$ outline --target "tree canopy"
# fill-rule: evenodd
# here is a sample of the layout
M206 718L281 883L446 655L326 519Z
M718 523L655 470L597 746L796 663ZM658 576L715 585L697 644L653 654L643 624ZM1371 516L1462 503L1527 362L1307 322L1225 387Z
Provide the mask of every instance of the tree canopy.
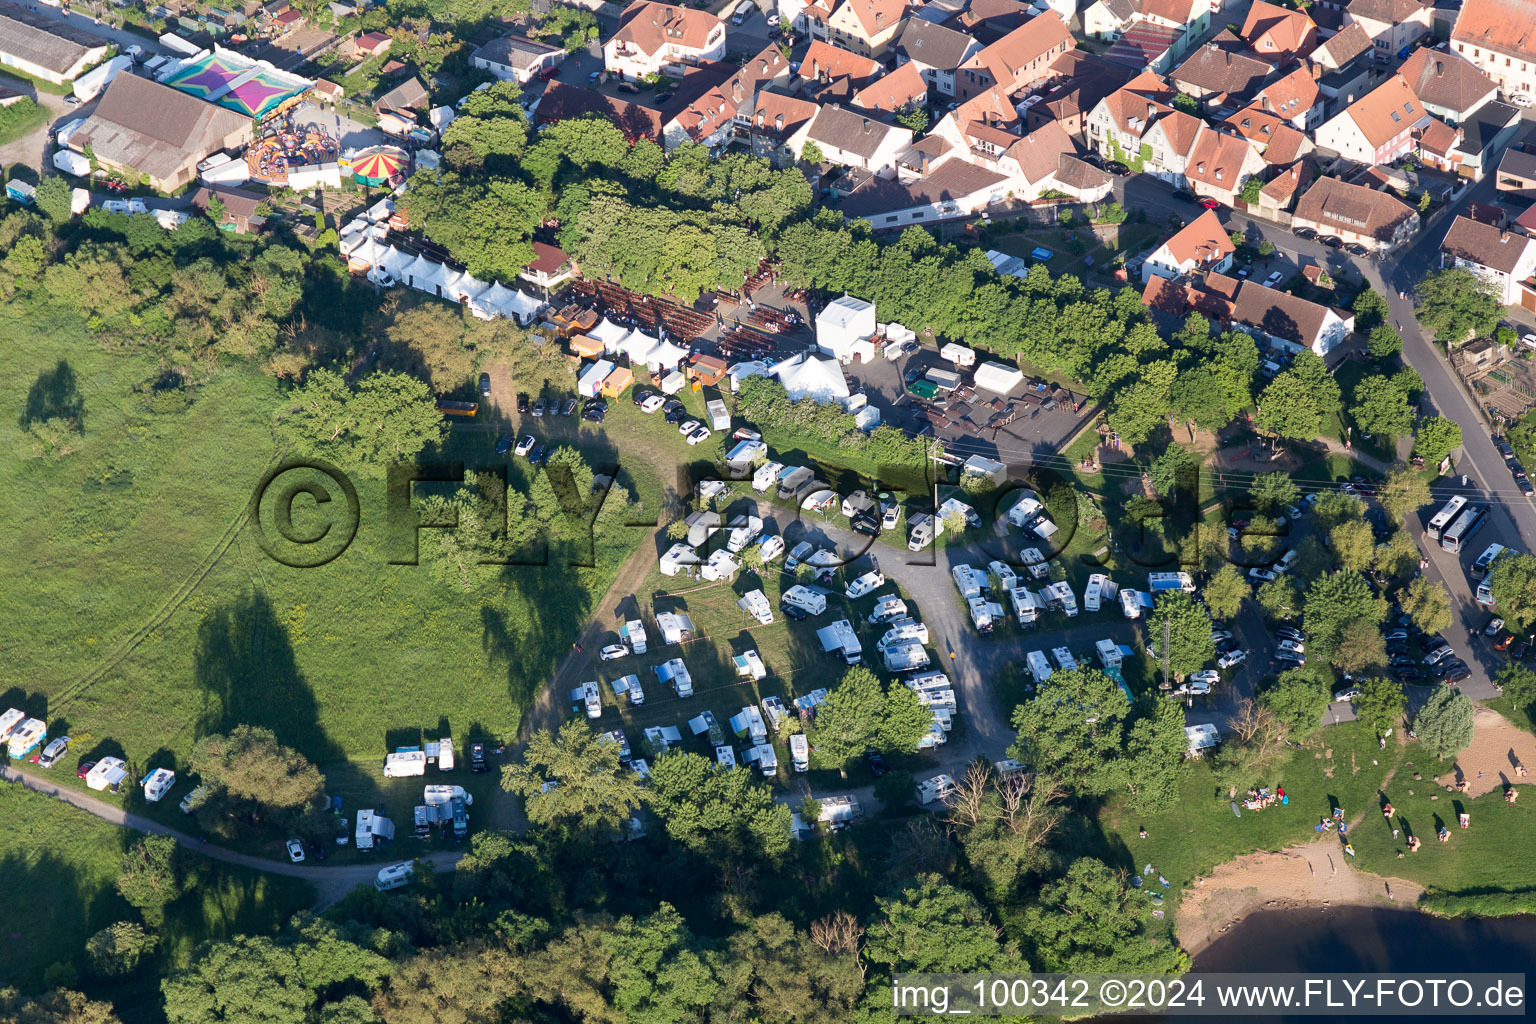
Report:
M1414 717L1414 730L1420 740L1438 759L1447 759L1455 756L1471 742L1473 734L1474 708L1469 698L1461 690L1452 688L1442 683L1434 688Z
M1491 334L1503 312L1503 305L1490 284L1466 268L1451 267L1432 272L1422 279L1415 288L1417 303L1416 316L1423 326L1434 333L1442 345L1453 348L1474 337Z

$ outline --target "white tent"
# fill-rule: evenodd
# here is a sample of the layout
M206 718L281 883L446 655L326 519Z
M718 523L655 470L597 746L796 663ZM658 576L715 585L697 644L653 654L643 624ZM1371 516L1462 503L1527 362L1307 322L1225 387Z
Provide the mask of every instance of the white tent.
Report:
M630 332L625 328L612 322L605 317L594 327L585 332L587 336L599 341L604 345L605 353L611 355L619 351L622 342Z
M648 365L650 355L657 347L659 343L657 339L647 335L637 328L630 331L618 345L619 351L630 359L631 365Z
M857 342L877 334L876 308L873 304L845 294L828 304L816 317L817 347L823 352L845 362L852 358ZM866 347L872 355L872 346Z
M817 401L843 403L850 394L842 368L836 360L816 356L809 353L803 353L773 366L770 373L779 378L792 400L807 398Z
M411 258L394 246L389 246L373 264L373 269L370 273L370 279L377 281L378 274L387 274L394 283L403 283L403 274L411 262Z
M728 370L731 390L734 393L738 391L741 381L753 376L768 375L770 371L769 364L759 360L753 360L732 365Z
M457 302L463 302L472 300L485 291L489 286L466 272L454 273L449 271L443 287L443 296Z
M688 350L680 347L669 341L661 341L652 350L645 360L646 365L654 372L660 369L675 370L678 366L689 354Z
M993 361L988 361L981 364L974 372L974 386L978 389L983 389L1006 396L1023 382L1024 374L1017 368Z
M420 290L436 294L444 283L443 268L441 264L431 261L424 254L416 257L404 270L403 283Z
M485 320L498 316L515 319L525 327L546 304L520 291L504 287L498 282L494 282L471 301L471 312Z

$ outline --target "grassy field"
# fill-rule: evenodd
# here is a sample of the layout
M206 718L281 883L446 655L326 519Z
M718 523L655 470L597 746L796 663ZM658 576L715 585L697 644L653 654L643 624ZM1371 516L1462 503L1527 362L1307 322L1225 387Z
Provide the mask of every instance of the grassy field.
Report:
M1116 798L1102 814L1106 855L1133 872L1150 862L1173 884L1169 903L1195 878L1238 856L1316 841L1339 844L1336 834L1319 835L1312 828L1337 805L1350 821L1360 820L1350 832L1357 867L1388 876L1401 877L1452 891L1469 887L1528 888L1529 873L1524 854L1536 837L1536 812L1524 805L1507 809L1497 792L1469 801L1436 787L1431 778L1450 765L1433 760L1419 744L1377 746L1369 728L1352 722L1325 728L1280 761L1266 782L1284 787L1290 804L1234 816L1226 790L1219 788L1206 763L1195 764L1172 809L1153 815L1139 815ZM1406 833L1395 840L1379 813L1383 799L1390 799L1398 817L1424 843L1417 854L1407 854ZM1473 829L1454 829L1449 844L1435 842L1437 824L1455 825L1458 804L1472 815ZM1137 837L1140 826L1149 830L1147 839ZM1163 926L1172 925L1172 909Z
M361 527L346 554L319 569L287 569L262 552L243 514L253 489L275 454L271 417L281 398L276 382L242 365L225 366L180 412L154 412L140 394L157 370L146 356L105 350L73 318L13 305L0 315L5 367L0 404L10 410L10 443L0 450L0 484L13 551L28 553L0 581L0 646L11 672L0 701L49 718L52 734L70 733L79 759L121 753L136 770L161 765L180 768L198 736L243 722L266 726L321 765L335 791L357 801L383 800L379 767L388 749L448 730L460 741L475 735L512 739L523 714L623 560L648 532L644 526L612 531L597 537L595 568L571 568L562 557L547 567L510 568L498 585L466 593L439 579L428 565L390 565L398 550L385 530L383 481L360 480ZM13 425L54 406L77 409L83 426L78 452L60 460L22 457L26 437ZM496 464L494 423L455 431L439 458L478 467ZM624 480L659 507L659 486L638 469ZM612 454L600 435L587 431L579 441L593 460ZM152 810L175 817L172 799Z
M0 986L13 983L28 991L41 987L43 971L55 963L74 965L85 978L84 943L91 934L119 920L139 920L138 912L121 899L114 887L122 852L138 836L44 796L9 785L0 787L0 815L6 822L7 840L0 854L0 889L5 890L10 940L0 945ZM272 931L315 900L311 887L303 881L259 874L190 856L187 867L194 872L191 890L168 908L159 958L160 972L150 967L137 979L113 986L111 997L120 1004L158 996L157 977L163 970L187 963L199 942L237 933L257 934Z

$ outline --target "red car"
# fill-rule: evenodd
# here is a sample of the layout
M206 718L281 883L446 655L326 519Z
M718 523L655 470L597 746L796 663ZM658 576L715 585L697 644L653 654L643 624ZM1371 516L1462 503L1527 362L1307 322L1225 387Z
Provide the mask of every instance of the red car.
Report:
M1204 208L1210 210L1214 210L1220 208L1220 203L1216 199L1207 196L1198 198L1198 204Z
M537 80L547 82L557 77L559 73L559 66L551 66L540 71L536 76Z
M97 761L88 761L80 764L77 769L77 778L81 779L85 779L92 768L96 765Z

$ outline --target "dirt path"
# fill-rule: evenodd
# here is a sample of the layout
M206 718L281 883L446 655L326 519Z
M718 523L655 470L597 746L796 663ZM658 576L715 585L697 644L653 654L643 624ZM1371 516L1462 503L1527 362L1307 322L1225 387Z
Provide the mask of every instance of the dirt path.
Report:
M1536 776L1521 777L1517 774L1516 765L1524 765L1527 769L1536 764L1536 737L1518 728L1498 713L1485 707L1476 707L1474 714L1474 732L1471 744L1457 755L1455 770L1435 779L1436 784L1451 790L1457 781L1465 779L1468 786L1467 794L1471 799L1493 791L1501 791L1509 784L1529 784Z
M1293 846L1278 852L1262 852L1240 857L1216 868L1210 875L1196 879L1181 901L1176 922L1178 941L1193 957L1255 910L1295 909L1313 907L1325 911L1332 906L1369 906L1392 902L1407 908L1413 906L1424 890L1418 883L1357 870L1338 846L1323 841Z
M52 797L113 824L146 833L170 836L186 849L203 856L265 873L304 879L315 886L317 893L316 910L333 904L359 885L372 883L381 864L366 864L326 867L306 863L298 864L267 859L208 844L201 839L171 828L151 819L127 811L111 802L54 782L43 775L11 766L0 765L0 777L17 783L34 792ZM418 859L439 871L453 869L463 854L455 851L440 851Z

